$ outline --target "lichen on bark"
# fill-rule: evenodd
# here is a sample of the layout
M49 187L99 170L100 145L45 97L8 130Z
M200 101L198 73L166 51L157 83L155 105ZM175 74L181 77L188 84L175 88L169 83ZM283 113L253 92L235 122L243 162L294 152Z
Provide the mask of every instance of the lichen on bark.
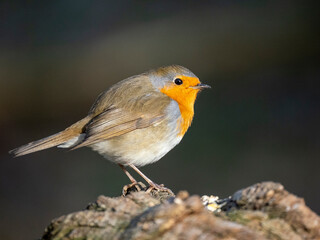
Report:
M164 192L153 191L149 192L141 191L137 192L131 191L125 196L113 197L99 196L95 203L89 204L86 210L68 214L53 220L43 234L42 239L162 239L243 239L247 240L254 239L275 239L279 240L320 239L320 218L306 206L303 200L286 191L281 184L270 182L262 182L238 191L224 201L220 212L212 212L205 208L200 196L195 195L191 196L183 190L174 196Z

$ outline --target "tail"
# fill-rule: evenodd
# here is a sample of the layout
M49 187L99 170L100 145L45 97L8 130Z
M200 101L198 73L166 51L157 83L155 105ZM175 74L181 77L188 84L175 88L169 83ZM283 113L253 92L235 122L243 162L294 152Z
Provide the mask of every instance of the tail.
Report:
M76 144L83 139L84 136L83 131L86 124L91 120L88 116L72 125L63 131L45 138L35 141L31 142L27 144L12 150L8 152L14 155L14 157L22 156L28 154L39 151L57 146L60 146L65 148L70 147Z

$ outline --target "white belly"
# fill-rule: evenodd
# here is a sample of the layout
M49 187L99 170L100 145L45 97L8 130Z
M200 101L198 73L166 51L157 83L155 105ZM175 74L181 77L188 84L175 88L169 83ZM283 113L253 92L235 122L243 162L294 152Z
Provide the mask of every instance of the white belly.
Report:
M165 139L152 139L152 134L146 138L142 139L136 139L136 136L131 140L119 144L119 142L113 140L109 140L97 143L91 146L93 150L98 152L109 160L113 162L118 163L125 165L132 164L136 166L143 166L154 162L160 159L173 148L181 141L182 137L177 137L169 136ZM142 130L137 130L131 133L133 133Z
M173 148L182 140L182 136L179 136L180 130L180 125L181 117L178 105L175 101L172 101L168 108L168 118L163 121L159 124L140 129L135 130L117 137L114 137L108 140L93 144L90 147L111 161L125 165L132 164L136 166L141 166L153 163L161 158Z

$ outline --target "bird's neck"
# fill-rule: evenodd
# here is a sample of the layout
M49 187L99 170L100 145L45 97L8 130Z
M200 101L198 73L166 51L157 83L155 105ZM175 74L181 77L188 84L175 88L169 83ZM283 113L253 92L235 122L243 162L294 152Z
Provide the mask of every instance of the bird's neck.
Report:
M184 135L190 126L192 122L194 114L194 106L193 108L194 103L193 103L188 106L183 105L178 103L181 115L180 124L180 130L179 135L182 136Z
M182 89L176 90L176 88L164 88L160 90L160 91L165 94L178 103L181 115L181 119L177 120L180 122L180 130L179 135L182 136L185 134L191 124L194 114L194 104L198 92L193 89Z

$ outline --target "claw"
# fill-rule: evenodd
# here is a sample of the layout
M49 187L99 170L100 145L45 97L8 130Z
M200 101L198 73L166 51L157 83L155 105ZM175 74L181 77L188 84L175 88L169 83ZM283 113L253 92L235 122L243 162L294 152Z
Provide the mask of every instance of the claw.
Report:
M141 182L134 182L130 184L124 186L122 190L122 195L125 196L129 194L131 192L136 192L144 190L147 188L146 185Z
M169 194L174 196L174 193L168 188L164 187L164 185L162 184L159 185L155 183L152 183L146 191L148 193L149 193L153 190L159 191L162 192L168 192Z

